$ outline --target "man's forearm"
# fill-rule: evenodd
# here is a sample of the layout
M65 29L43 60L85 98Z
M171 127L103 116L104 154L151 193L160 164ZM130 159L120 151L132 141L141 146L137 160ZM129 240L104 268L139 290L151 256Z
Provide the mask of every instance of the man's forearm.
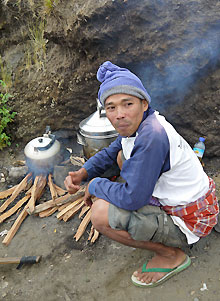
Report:
M87 179L88 178L88 174L87 170L83 167L77 171L79 172L79 173L82 180L82 181Z

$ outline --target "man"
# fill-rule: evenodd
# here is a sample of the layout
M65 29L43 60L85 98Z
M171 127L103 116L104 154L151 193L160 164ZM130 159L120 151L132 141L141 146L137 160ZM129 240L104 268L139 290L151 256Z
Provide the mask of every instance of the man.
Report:
M108 61L101 65L97 73L98 80L102 82L98 94L99 100L104 107L108 118L119 134L117 138L109 147L104 149L88 160L78 172L70 172L65 181L65 185L69 193L75 193L80 187L80 183L84 180L90 180L86 190L84 202L92 208L91 220L95 228L103 234L112 239L128 246L154 251L155 256L140 269L132 274L132 281L136 286L149 287L158 285L189 266L191 262L189 257L181 249L196 242L202 237L208 235L216 223L219 211L218 204L215 194L215 186L213 180L206 175L198 159L191 148L167 121L150 107L150 97L139 78L128 70L117 66ZM124 182L113 182L105 178L99 178L114 162L118 162ZM92 195L98 198L93 204L91 200Z

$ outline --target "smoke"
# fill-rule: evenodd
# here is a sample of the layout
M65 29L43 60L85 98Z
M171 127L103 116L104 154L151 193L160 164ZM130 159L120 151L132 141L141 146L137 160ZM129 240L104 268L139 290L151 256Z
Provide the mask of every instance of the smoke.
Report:
M164 109L168 103L171 104L175 104L180 103L197 82L200 79L207 75L208 71L215 69L220 60L220 21L214 27L202 36L198 37L192 41L185 41L183 45L179 45L179 47L168 51L158 58L151 61L142 62L134 65L130 65L130 69L140 77L152 99L152 106L157 109Z

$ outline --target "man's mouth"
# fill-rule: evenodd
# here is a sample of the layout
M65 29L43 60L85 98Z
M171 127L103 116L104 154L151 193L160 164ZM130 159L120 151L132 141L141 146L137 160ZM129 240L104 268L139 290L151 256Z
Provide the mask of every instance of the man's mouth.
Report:
M126 128L130 125L126 123L119 123L121 124L117 124L116 128L121 129L122 129Z

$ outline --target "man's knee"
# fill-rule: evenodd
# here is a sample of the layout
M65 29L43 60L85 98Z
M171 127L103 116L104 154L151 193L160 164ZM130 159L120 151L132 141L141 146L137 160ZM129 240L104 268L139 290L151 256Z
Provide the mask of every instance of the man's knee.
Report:
M102 232L102 229L105 227L109 227L108 218L108 213L109 203L101 199L97 199L93 204L91 208L91 221L93 225L96 230Z

